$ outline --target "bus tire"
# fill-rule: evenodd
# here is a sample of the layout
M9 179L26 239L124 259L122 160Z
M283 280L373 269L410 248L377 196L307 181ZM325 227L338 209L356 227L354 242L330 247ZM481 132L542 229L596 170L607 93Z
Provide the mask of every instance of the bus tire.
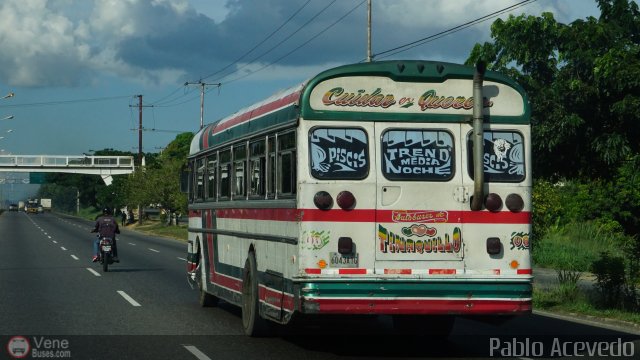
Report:
M203 259L200 259L200 264L198 274L196 275L198 288L199 292L199 304L203 307L209 307L217 305L219 298L211 294L206 292L204 289L203 283L205 275Z
M245 264L243 273L242 294L242 316L243 328L246 335L253 337L258 337L265 336L267 332L267 321L259 315L259 309L258 274L254 252L250 252Z
M394 330L400 334L405 335L423 336L444 337L449 337L455 322L455 316L439 315L402 315L392 315Z

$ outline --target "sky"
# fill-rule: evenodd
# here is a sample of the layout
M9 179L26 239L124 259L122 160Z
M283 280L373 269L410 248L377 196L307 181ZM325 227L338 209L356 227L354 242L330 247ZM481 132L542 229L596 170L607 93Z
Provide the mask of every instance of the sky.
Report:
M0 97L11 92L16 96L0 100L0 155L80 155L107 148L138 153L139 95L142 95L143 152L159 152L181 132L200 130L200 86L186 83L207 83L204 101L204 123L210 123L277 92L296 85L330 67L364 61L367 53L367 0L0 0ZM372 51L375 60L410 59L435 60L458 63L464 62L474 44L490 41L490 28L493 18L397 54L387 53L391 49L433 35L522 2L517 0L372 0ZM499 16L552 12L557 20L564 23L599 15L595 0L537 0L515 7Z

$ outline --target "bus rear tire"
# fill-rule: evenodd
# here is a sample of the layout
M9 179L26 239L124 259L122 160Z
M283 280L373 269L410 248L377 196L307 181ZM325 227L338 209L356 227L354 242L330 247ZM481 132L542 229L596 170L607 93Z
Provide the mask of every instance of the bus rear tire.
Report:
M243 273L242 294L242 321L245 334L252 337L261 337L267 335L268 325L266 320L260 316L259 311L258 273L254 252L250 252L245 264Z

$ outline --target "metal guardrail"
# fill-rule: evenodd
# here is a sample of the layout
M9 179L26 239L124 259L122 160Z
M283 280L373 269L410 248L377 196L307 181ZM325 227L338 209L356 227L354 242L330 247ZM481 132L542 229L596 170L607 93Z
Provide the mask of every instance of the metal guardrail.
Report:
M44 155L0 155L0 171L23 172L63 172L93 174L103 174L108 173L113 175L130 173L134 171L134 160L133 156L86 156Z

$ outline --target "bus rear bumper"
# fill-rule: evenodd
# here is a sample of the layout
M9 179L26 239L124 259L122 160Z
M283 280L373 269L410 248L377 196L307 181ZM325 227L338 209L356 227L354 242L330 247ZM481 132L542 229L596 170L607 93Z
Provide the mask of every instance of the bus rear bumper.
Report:
M360 282L356 283L328 282L303 283L300 289L300 312L310 314L412 314L435 315L518 315L532 313L532 286L530 282L511 282L505 283L485 282L437 282Z

